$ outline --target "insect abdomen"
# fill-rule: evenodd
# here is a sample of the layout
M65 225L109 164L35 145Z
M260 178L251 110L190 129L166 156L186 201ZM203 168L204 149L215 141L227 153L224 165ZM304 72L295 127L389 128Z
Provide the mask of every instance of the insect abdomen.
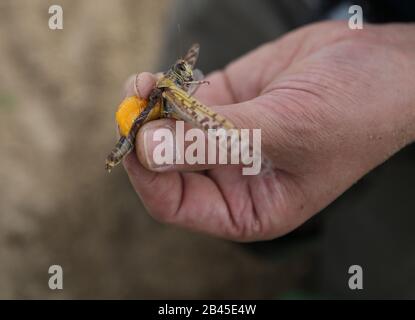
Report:
M134 147L132 142L128 140L129 139L123 136L119 139L119 140L114 148L108 156L106 160L105 168L109 173L113 167L120 163L123 157L130 152L133 148Z

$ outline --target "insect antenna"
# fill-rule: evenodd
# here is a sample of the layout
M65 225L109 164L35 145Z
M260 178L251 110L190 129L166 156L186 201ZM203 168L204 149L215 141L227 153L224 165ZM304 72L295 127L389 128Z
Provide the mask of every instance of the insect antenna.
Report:
M183 53L182 54L183 47L181 30L181 26L178 22L177 26L178 38L178 49L177 47L178 53L177 51L176 57L181 57Z

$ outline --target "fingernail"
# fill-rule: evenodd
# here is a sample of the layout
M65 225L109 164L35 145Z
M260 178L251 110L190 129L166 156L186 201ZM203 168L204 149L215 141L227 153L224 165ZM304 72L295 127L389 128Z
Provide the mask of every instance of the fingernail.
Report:
M175 132L174 127L167 125L168 126L144 128L143 136L144 134L144 147L145 159L147 164L149 168L155 171L161 172L167 170L173 166L176 160L175 155L174 140L175 142Z

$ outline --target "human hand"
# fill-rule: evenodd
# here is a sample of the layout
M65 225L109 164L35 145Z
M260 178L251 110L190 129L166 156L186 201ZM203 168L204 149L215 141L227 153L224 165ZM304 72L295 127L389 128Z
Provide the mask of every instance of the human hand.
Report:
M299 29L278 40L264 45L232 63L223 70L208 75L210 86L201 86L195 97L230 120L239 128L261 128L263 151L274 164L273 174L254 176L243 176L239 168L221 165L207 168L196 166L197 172L183 172L196 168L185 166L154 169L148 154L152 154L155 144L151 141L144 141L144 136L150 139L153 131L163 127L171 128L173 120L165 119L149 122L140 129L136 142L136 154L129 154L124 164L133 185L151 215L161 221L182 226L192 230L239 241L251 241L275 238L293 230L329 204L360 178L400 149L415 140L415 84L413 80L415 72L415 24L375 26L365 24L365 30L349 30L346 22L326 22ZM145 98L155 83L154 76L144 73L139 76L139 92Z

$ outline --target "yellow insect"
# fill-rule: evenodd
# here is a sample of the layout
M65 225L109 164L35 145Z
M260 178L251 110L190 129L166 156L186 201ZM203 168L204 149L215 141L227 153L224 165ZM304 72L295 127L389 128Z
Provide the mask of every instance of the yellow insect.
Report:
M145 122L164 117L168 117L186 121L204 130L222 128L226 130L235 128L233 124L215 112L192 97L192 95L197 86L207 82L202 80L203 76L199 70L194 69L199 53L199 44L194 44L183 58L177 60L169 70L157 81L156 86L152 90L147 101L136 96L126 98L121 104L116 114L116 119L120 135L120 138L115 147L107 157L105 167L108 172L121 161L123 157L129 153L134 147L136 135L139 129Z

